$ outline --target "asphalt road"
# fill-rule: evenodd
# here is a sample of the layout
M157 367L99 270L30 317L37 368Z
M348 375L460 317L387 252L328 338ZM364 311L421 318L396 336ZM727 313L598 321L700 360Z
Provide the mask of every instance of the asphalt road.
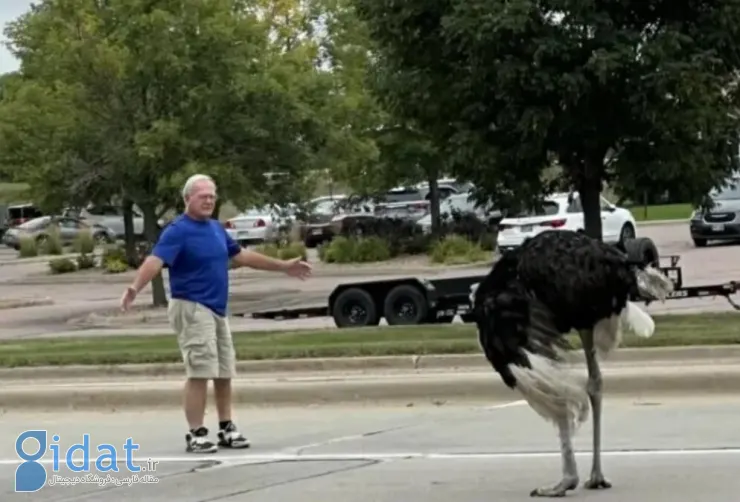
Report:
M105 329L122 329L129 333L159 331L167 328L163 314L159 320L149 317L145 324L139 318L122 323L108 319L88 319L88 313L110 312L116 309L124 284L77 284L9 285L2 282L20 277L46 265L32 265L0 265L0 297L33 298L47 297L53 300L54 305L0 311L4 326L0 338L13 338L47 335L52 336L72 330L93 329L97 333ZM740 248L738 244L721 244L699 249L694 247L689 237L687 223L644 226L638 229L638 235L653 238L662 256L679 255L685 285L717 284L740 279L740 262L737 258ZM328 277L316 276L305 282L279 276L271 279L239 279L232 284L232 311L249 313L260 310L324 304L330 291L340 283L378 279L366 271L355 277ZM653 304L648 309L654 313L724 311L732 308L723 298L671 300L664 304ZM239 331L293 328L314 328L334 325L329 318L277 322L251 319L234 318L232 326ZM484 274L486 269L461 272L455 275ZM148 287L140 296L149 299Z
M526 501L534 487L557 481L560 474L558 439L553 427L538 417L527 405L498 403L483 407L470 405L435 406L274 409L239 408L236 414L254 442L252 450L222 452L200 457L184 453L183 418L180 411L85 413L43 415L6 412L0 437L0 501L105 501L254 502L295 501L389 502L422 500L432 502ZM580 488L569 496L577 500L621 501L720 502L736 501L740 483L740 430L736 425L740 410L740 396L724 398L637 396L633 399L605 401L603 452L604 475L613 483L612 489L597 493ZM129 437L142 446L136 456L144 466L148 458L158 461L151 475L157 482L117 486L110 483L46 486L34 494L13 494L13 479L18 460L13 447L19 432L32 428L60 434L63 453L85 433L91 434L93 448L103 442L121 445ZM580 430L575 442L582 484L590 470L590 423ZM50 453L43 459L50 476L73 476L65 467L53 474ZM130 475L121 461L122 472L112 475L120 480ZM209 426L217 419L209 414Z

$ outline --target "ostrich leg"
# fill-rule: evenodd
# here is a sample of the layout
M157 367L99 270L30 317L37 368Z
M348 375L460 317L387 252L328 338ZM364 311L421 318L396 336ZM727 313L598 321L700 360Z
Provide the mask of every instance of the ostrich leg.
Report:
M531 492L531 497L564 497L567 491L576 489L578 485L579 481L576 462L572 444L572 432L571 425L567 419L561 419L558 424L562 459L563 477L561 481L553 486L537 488Z
M602 377L596 355L596 351L594 346L593 331L584 331L579 333L581 338L586 360L588 373L588 383L587 390L592 408L593 426L593 453L592 468L590 478L583 486L588 489L604 489L611 488L611 483L606 480L602 472L601 459L601 428L602 406Z

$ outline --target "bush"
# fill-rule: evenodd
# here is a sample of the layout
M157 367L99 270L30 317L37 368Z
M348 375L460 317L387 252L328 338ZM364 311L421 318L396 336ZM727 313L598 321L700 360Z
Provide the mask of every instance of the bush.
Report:
M114 245L105 246L101 258L100 263L100 267L106 269L109 262L113 261L120 262L127 264L127 258L124 246Z
M255 251L270 257L283 260L288 260L301 257L303 260L307 260L307 251L305 245L299 242L291 242L287 243L278 243L264 244L257 247Z
M36 240L30 237L24 236L19 239L19 257L24 258L30 257L34 257L39 255L39 251Z
M82 253L77 258L77 268L80 270L90 269L94 268L96 264L94 256Z
M330 243L320 247L319 252L319 256L321 260L327 263L363 263L384 261L390 259L392 256L388 242L376 236L362 237L346 237L340 236L334 238Z
M77 267L74 261L68 258L58 258L50 261L49 266L52 274L60 274L73 272L77 270Z
M412 255L425 253L432 241L431 236L424 233L422 227L412 220L390 217L380 218L348 218L340 231L340 236L347 238L360 238L377 237L384 242L390 257L396 257L402 255Z
M430 257L432 262L442 264L461 264L472 263L492 259L491 253L483 249L480 244L470 240L463 236L455 235L451 235L445 237L436 243L430 251Z
M64 252L60 232L58 228L52 226L47 234L41 238L42 240L40 246L43 254L52 255L60 255Z
M89 254L94 252L95 248L95 241L91 232L87 230L82 230L75 238L73 244L73 248L75 252L85 254Z
M498 228L496 224L482 221L472 212L458 212L456 211L446 216L441 223L441 236L461 236L469 241L478 243L484 250L491 251L495 250L498 234Z
M111 258L105 262L104 268L107 273L121 273L125 272L129 269L129 265L125 259Z

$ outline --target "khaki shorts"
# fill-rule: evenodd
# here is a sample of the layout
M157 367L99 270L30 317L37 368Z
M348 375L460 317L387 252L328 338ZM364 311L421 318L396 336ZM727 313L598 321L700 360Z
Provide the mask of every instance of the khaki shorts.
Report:
M177 335L178 343L186 369L187 378L211 379L218 378L231 378L235 376L236 357L229 325L227 318L219 316L203 305L194 302L177 299L171 299L168 308L168 314L170 325Z

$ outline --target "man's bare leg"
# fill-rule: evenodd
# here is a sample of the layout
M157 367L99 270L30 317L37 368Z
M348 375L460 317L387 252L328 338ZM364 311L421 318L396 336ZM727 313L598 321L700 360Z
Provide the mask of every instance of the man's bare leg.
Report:
M219 419L219 422L227 422L232 420L232 392L231 379L223 378L214 379L214 388L217 411Z
M208 379L189 378L186 382L184 396L184 406L186 418L190 429L194 430L204 426L207 397Z

